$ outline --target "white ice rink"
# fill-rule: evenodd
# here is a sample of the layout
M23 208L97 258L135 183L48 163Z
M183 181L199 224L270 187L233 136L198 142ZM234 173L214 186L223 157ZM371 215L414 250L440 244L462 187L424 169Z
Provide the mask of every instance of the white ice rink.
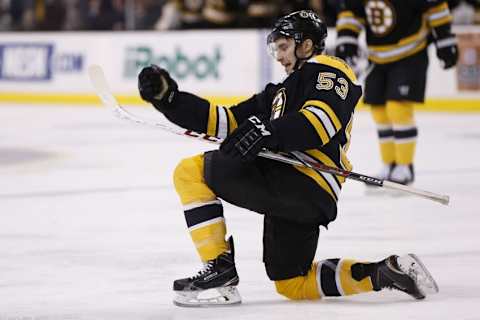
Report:
M193 309L178 308L172 304L172 283L175 278L193 275L201 266L186 229L182 209L172 184L172 170L181 158L209 149L211 145L124 122L113 117L109 111L101 107L35 106L0 106L0 320L161 319L284 319L325 320L346 319L428 319L469 320L480 319L480 209L480 114L417 114L419 129L416 187L450 195L452 204L448 207L430 201L412 197L366 196L364 186L354 180L345 184L339 206L339 216L327 231L322 229L316 259L346 257L369 260L380 259L390 254L418 253L439 284L440 293L419 302L400 292L384 292L348 297L324 299L316 302L291 302L276 294L273 285L266 276L262 262L262 218L257 214L226 205L225 214L229 231L235 236L237 267L241 277L239 288L244 303L236 307ZM377 171L379 164L374 125L366 112L358 112L354 128L350 156L356 172L369 173ZM132 108L132 112L147 113L147 108Z

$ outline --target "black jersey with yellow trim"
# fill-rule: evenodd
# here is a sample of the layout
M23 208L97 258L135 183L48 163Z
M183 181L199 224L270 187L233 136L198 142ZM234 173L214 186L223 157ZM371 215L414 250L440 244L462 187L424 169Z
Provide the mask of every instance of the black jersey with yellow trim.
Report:
M349 145L354 112L356 106L362 94L361 86L357 84L355 74L343 60L327 55L320 55L306 62L302 68L294 72L282 83L276 87L276 92L272 99L271 118L271 124L280 142L280 150L288 152L295 152L297 157L315 161L331 166L348 170L352 167L346 155ZM320 173L307 168L295 167L295 169L315 180L320 187L325 191L336 201L339 195L344 178L325 173ZM279 106L283 103L283 109Z
M442 0L342 0L336 27L338 35L337 43L350 42L356 38L362 29L366 29L366 39L369 52L369 59L376 63L383 64L397 61L426 49L428 42L428 36L432 29L450 28L452 18L446 1Z
M209 134L223 139L252 114L269 121L280 143L279 150L286 152L295 152L297 157L306 158L331 166L348 170L352 168L346 154L349 146L354 110L362 94L361 86L357 84L354 72L343 60L328 55L320 55L305 63L300 69L293 72L280 84L269 84L264 91L237 105L229 107L216 106L201 98L185 92L179 92L174 101L174 105L162 110L169 120L185 128ZM327 193L332 201L337 202L344 178L306 168L292 166L292 170L297 170L311 178L320 186L319 190Z

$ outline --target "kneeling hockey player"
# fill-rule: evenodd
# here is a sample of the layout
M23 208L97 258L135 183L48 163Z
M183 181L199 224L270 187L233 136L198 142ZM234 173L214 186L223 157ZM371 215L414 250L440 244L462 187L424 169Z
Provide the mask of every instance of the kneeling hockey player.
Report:
M149 102L172 122L184 128L225 139L219 149L181 160L174 173L174 185L183 205L187 226L195 246L205 267L192 277L174 281L175 304L186 306L196 306L240 303L241 299L237 289L239 278L235 267L233 239L226 240L226 227L221 199L237 206L257 212L264 216L263 259L268 277L274 282L278 293L292 299L318 299L324 296L340 296L392 288L402 291L417 299L424 299L426 292L438 290L434 281L415 255L398 256L393 255L379 262L360 262L348 259L331 259L313 262L317 246L320 226L327 226L337 215L337 202L344 178L266 159L256 156L263 149L287 153L299 160L306 159L349 170L351 166L346 155L349 146L354 110L362 92L351 69L343 60L322 54L327 34L326 26L313 11L299 11L278 19L268 38L268 46L273 56L285 69L288 76L281 84L268 84L264 91L237 105L228 108L216 106L193 94L179 91L177 84L164 69L154 66L144 67L139 76L139 89L142 98ZM203 299L202 294L212 290L219 292L213 297Z

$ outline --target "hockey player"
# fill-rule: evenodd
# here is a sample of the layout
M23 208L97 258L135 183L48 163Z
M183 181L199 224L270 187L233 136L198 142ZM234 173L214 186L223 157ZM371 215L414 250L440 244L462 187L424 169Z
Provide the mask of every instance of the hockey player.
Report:
M274 282L277 292L291 299L318 299L323 296L339 296L392 288L403 291L417 299L424 299L427 286L436 291L436 284L418 259L413 254L400 257L393 255L379 262L360 262L348 259L331 259L314 262L320 226L327 226L337 215L337 202L344 178L258 157L258 153L265 148L290 154L297 159L307 159L346 169L352 169L346 155L349 146L354 110L361 95L361 87L357 85L354 73L342 60L322 54L327 34L326 26L313 11L298 11L279 19L268 37L268 46L275 59L283 65L288 76L281 84L268 84L264 90L238 105L227 108L215 105L191 93L179 91L177 84L164 69L154 66L144 68L139 75L139 88L141 96L174 123L188 129L225 139L219 149L181 160L174 173L174 185L184 207L184 214L190 234L204 266L195 276L174 281L175 303L184 306L240 303L241 299L236 287L240 281L235 266L233 240L226 241L226 227L221 199L235 205L264 215L263 259L268 277ZM201 298L211 288L220 293L215 297Z
M378 178L410 185L414 180L414 157L417 134L417 129L414 119L414 104L424 102L428 62L427 47L432 37L439 58L444 69L452 68L458 60L458 52L455 37L451 32L451 16L446 0L342 0L336 28L338 35L335 55L343 59L353 66L358 55L358 36L362 29L366 29L366 40L369 52L370 72L366 78L364 100L371 108L371 112L377 129L383 166Z

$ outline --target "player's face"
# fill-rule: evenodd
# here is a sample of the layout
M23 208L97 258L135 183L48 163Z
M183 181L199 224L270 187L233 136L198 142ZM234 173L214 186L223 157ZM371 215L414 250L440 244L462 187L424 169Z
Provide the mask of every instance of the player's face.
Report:
M295 52L295 41L291 38L279 38L270 44L270 49L273 57L284 67L287 74L293 73L296 61Z

